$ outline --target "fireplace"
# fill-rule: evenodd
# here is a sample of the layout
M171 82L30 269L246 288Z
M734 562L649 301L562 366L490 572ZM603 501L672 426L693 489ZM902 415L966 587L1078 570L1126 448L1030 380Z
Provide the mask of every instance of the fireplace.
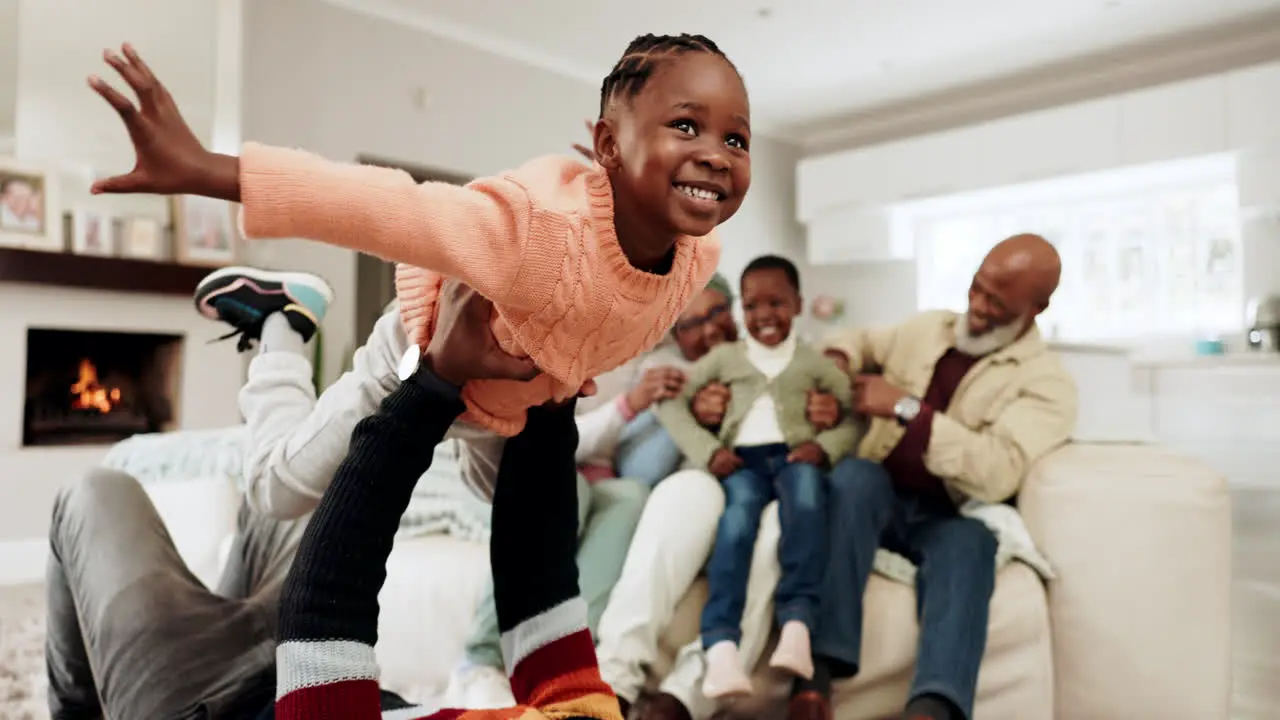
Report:
M182 336L144 333L29 328L27 332L26 374L23 432L23 446L110 444L139 433L173 430L180 379Z

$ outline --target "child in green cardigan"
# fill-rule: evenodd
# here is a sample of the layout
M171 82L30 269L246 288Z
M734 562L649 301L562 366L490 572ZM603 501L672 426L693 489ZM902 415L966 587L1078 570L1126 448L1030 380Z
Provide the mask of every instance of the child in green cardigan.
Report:
M752 685L737 655L749 568L762 512L772 500L779 500L781 528L779 555L782 573L775 594L775 616L783 631L770 665L807 679L813 675L809 633L814 622L826 555L825 468L854 449L858 433L849 417L831 429L816 433L804 414L808 393L814 389L835 395L847 410L851 405L851 383L836 365L814 348L798 343L792 332L792 321L802 308L798 272L793 263L778 256L763 256L749 263L741 278L741 298L749 339L719 346L694 366L682 396L661 404L656 413L689 461L722 479L726 499L707 573L711 592L702 616L701 635L708 665L702 691L710 698L752 693ZM690 402L695 392L713 381L725 383L732 391L725 417L716 434L700 425L691 413Z

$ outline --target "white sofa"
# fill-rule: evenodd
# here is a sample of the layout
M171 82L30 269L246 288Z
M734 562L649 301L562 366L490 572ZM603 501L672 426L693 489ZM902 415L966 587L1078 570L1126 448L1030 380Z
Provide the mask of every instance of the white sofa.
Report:
M1047 587L1025 566L1013 565L1000 572L992 605L988 649L979 683L976 717L994 720L1095 720L1128 717L1210 720L1227 719L1230 688L1230 593L1231 525L1230 500L1225 479L1200 463L1153 446L1071 444L1034 467L1019 501L1031 533L1060 576ZM487 548L479 543L438 535L397 542L381 598L379 655L384 685L414 699L441 692L462 648L472 612L488 573ZM913 589L875 576L867 591L863 670L857 679L837 685L837 719L858 720L890 716L901 706L911 674L917 632ZM185 527L178 546L186 558L206 558L230 528L192 525L202 517L228 517L187 499L160 507L171 528ZM668 663L677 648L693 637L705 588L700 584L690 590L663 642ZM780 714L784 688L763 670L757 683L772 701L749 714L761 718Z

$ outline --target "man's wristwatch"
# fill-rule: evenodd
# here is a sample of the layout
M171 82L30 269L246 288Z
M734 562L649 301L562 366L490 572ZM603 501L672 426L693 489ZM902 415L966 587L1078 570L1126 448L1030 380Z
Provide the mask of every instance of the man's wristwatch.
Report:
M918 415L921 409L921 400L911 395L904 395L894 404L893 411L900 425L905 426L914 420Z
M397 374L401 382L412 380L425 389L451 397L458 397L460 393L460 388L439 377L424 360L423 351L416 345L411 345L403 355L398 365Z

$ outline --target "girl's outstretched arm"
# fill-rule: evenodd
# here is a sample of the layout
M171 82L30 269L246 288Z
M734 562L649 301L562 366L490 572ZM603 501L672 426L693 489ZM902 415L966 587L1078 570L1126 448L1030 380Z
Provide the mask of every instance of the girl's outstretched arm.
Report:
M521 186L502 178L485 178L464 187L442 182L417 183L404 171L378 167L335 163L307 152L247 143L238 164L245 235L254 239L304 237L371 254L390 261L406 263L459 279L499 305L511 299L515 277L521 267L531 209L529 198Z
M403 262L457 278L499 304L510 304L520 293L514 281L524 261L531 205L523 188L508 179L492 178L461 187L443 183L417 184L403 171L335 163L304 152L247 144L240 158L208 152L187 125L171 95L133 48L126 44L120 53L108 49L103 56L137 95L136 103L95 75L88 84L118 112L128 132L138 158L131 172L97 181L93 193L138 193L199 195L243 203L245 232L251 238L305 237ZM550 243L564 243L564 237L553 232L543 239ZM558 266L543 269L558 278L562 268Z

